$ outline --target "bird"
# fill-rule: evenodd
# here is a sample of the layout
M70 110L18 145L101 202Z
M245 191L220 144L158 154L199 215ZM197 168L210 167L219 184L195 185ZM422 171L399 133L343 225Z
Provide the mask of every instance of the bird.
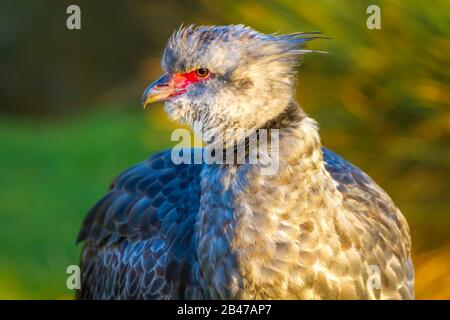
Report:
M84 242L81 257L81 287L76 294L78 299L359 299L414 299L414 270L412 261L410 232L406 219L385 191L360 169L322 145L317 124L296 101L298 66L303 55L315 51L305 49L307 42L321 37L318 32L282 34L265 34L245 25L209 26L187 25L175 30L169 39L162 55L161 64L164 74L144 91L142 100L144 107L156 102L163 102L169 118L188 125L198 134L203 134L206 147L180 149L191 159L196 152L205 153L209 146L233 154L237 153L236 145L251 146L249 137L260 130L274 131L279 135L270 142L266 154L276 150L278 167L274 172L263 172L264 162L249 163L249 151L244 151L244 162L223 162L189 161L174 163L174 149L161 151L119 174L112 183L107 193L88 213L79 232L77 243Z

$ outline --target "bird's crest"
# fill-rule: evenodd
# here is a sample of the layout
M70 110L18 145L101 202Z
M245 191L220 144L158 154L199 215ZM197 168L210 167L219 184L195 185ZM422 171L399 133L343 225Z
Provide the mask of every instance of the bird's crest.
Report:
M290 60L296 60L296 57L309 53L327 53L323 51L304 49L307 42L316 39L330 39L327 37L321 36L321 32L316 31L308 32L299 32L288 34L264 34L244 25L214 26L197 26L192 24L186 26L182 25L179 29L172 34L165 49L163 60L163 65L169 67L175 64L175 68L187 68L186 64L194 63L196 57L207 56L211 57L211 53L207 50L217 52L225 56L225 59L231 59L235 56L241 57L246 56L253 58L263 57L265 58L270 57L274 58L281 57Z

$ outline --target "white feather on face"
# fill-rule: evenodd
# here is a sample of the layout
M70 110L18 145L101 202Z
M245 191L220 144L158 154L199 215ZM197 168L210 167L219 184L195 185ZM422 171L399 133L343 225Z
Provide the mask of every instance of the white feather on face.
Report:
M173 119L188 123L198 134L208 132L216 137L223 138L226 130L233 129L257 129L281 113L292 100L294 93L298 56L311 51L297 49L307 41L317 37L301 37L309 34L265 35L243 25L195 27L191 25L180 29L172 34L165 49L161 65L168 73L184 73L200 68L208 68L213 75L208 80L189 85L185 93L166 101L166 110ZM201 130L195 123L201 123Z

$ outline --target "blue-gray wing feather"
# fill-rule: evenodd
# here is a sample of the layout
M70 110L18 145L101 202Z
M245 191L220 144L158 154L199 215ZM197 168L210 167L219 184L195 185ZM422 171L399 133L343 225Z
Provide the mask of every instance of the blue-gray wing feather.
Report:
M194 227L198 212L200 196L199 179L201 165L173 164L170 150L154 154L149 160L138 164L122 173L112 184L107 195L97 203L87 216L83 224L77 242L85 241L81 262L81 288L78 292L78 298L85 299L163 299L202 298L201 288L196 284L193 269L196 257Z

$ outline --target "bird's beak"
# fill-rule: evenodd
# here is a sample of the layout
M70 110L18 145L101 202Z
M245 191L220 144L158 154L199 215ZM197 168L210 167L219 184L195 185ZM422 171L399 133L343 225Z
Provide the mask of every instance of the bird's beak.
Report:
M171 81L171 76L167 73L161 77L148 86L144 91L142 99L143 107L146 108L146 106L154 102L162 101L166 100L172 96L176 95L179 91L177 87L175 87L173 81Z

